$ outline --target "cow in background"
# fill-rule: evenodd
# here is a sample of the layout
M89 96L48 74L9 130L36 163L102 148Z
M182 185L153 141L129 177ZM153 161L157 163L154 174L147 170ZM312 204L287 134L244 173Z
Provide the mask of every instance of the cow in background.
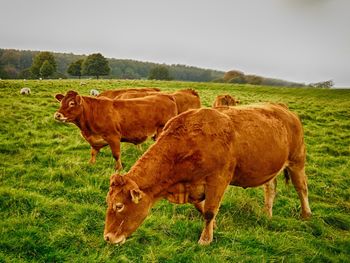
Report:
M82 136L88 141L91 146L91 156L90 163L94 163L99 150L104 146L109 145L116 162L115 168L118 170L122 168L120 157L120 142L129 142L135 144L139 144L146 140L149 136L158 135L168 120L177 115L177 109L175 101L172 96L162 94L150 96L143 98L124 100L113 100L103 97L94 98L96 97L82 96L74 91L68 91L66 95L58 94L54 97L60 102L60 108L54 115L55 119L62 122L70 122L75 124L81 131Z
M212 107L227 106L235 106L241 102L232 96L228 94L224 94L226 95L218 95L215 100Z

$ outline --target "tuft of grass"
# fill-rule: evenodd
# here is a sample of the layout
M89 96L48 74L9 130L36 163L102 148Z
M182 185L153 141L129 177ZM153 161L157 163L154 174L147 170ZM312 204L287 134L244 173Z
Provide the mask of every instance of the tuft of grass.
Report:
M231 84L122 80L88 80L86 86L80 86L78 80L29 80L24 84L33 90L31 96L21 96L18 91L24 86L23 80L8 81L0 80L0 262L215 262L348 262L350 255L350 190L350 90L328 90L301 88L281 88ZM164 91L192 88L198 91L204 107L210 107L217 95L228 93L240 99L243 104L267 101L287 103L290 109L299 114L303 123L307 148L307 163L306 170L309 180L309 196L313 217L307 221L300 220L300 203L292 185L285 186L282 176L278 179L278 193L275 201L272 220L263 213L263 192L262 188L244 189L229 186L226 192L217 219L217 227L214 231L214 241L209 247L202 247L197 244L204 222L192 205L175 205L163 200L156 204L145 221L123 246L112 246L103 241L103 232L106 206L105 198L109 188L109 176L114 173L114 162L109 147L102 148L95 165L88 164L90 150L76 126L54 122L53 115L60 105L54 99L55 93L64 93L71 88L87 96L91 88L102 90L126 87L157 87ZM154 142L149 140L139 147L123 142L121 150L123 173L127 172L135 162Z

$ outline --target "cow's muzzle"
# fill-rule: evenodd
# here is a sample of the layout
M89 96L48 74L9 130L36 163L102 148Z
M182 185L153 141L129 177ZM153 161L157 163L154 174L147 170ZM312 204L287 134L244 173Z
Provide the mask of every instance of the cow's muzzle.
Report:
M59 112L55 112L54 117L55 119L62 122L66 122L67 120L66 116L65 118L63 114Z
M117 237L111 233L108 233L104 235L104 237L105 241L106 241L112 244L116 244L121 245L125 243L126 239L127 238L123 235L122 235L118 237Z

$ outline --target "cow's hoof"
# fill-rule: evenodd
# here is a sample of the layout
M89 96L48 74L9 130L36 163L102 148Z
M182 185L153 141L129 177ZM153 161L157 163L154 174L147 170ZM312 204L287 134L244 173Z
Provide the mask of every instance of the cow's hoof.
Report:
M205 240L199 239L198 244L202 246L209 246L211 242L210 240Z
M303 212L301 215L302 219L304 220L308 220L312 217L312 213L310 212Z
M118 162L119 163L116 163L115 167L115 171L121 171L123 168L122 164Z
M198 242L199 246L200 245L206 246L211 244L210 243L212 242L212 240L203 238L200 238Z

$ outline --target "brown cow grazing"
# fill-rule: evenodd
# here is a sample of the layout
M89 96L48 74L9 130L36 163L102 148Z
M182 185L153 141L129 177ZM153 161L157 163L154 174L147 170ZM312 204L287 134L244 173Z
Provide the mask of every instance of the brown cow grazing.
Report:
M153 92L158 92L161 90L158 88L127 88L129 89L125 89L107 90L102 92L97 96L100 97L106 97L112 99L113 99L122 94L130 92L136 93L134 92L146 92L144 91Z
M177 115L177 108L173 97L168 95L161 94L138 99L124 100L113 100L106 98L97 98L86 96L80 96L76 91L68 91L66 96L57 93L56 98L61 104L60 109L54 114L54 119L64 122L73 122L81 131L82 136L88 141L91 146L91 156L90 163L94 163L96 159L97 154L102 147L109 145L116 162L116 169L122 169L120 158L120 142L129 142L134 144L138 144L146 140L148 136L160 133L166 122L172 117Z
M297 116L283 106L272 104L268 104L260 106L240 107L224 107L213 109L206 109L190 110L172 119L168 122L156 143L151 146L135 164L128 173L123 176L116 174L110 177L110 189L107 195L107 207L104 235L105 240L111 243L121 244L134 232L147 216L151 207L160 199L165 198L174 203L191 203L201 210L205 220L205 225L198 244L204 245L211 244L213 237L213 226L225 189L229 184L246 188L259 186L265 184L265 205L270 215L272 215L272 207L275 194L275 178L283 169L287 170L298 193L301 203L302 217L306 218L311 216L308 200L307 180L304 169L305 163L305 148L301 123Z
M227 106L235 106L241 102L230 95L228 94L225 95L218 95L215 100L212 107Z

